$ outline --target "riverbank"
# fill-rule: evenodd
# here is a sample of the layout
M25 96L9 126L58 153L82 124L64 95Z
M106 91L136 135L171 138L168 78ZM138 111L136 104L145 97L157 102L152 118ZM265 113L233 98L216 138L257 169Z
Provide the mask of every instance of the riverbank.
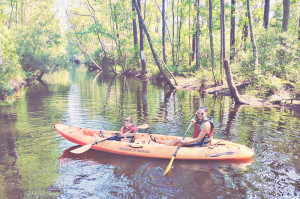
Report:
M251 84L248 82L237 82L235 84L242 98L246 100L248 104L252 106L269 107L277 107L288 108L294 111L300 112L300 93L296 93L291 89L287 87L284 87L278 91L271 95L266 98L262 98L255 96L245 94L245 88ZM203 83L198 79L194 77L175 77L178 84L175 89L182 90L196 90L202 93L209 94L226 96L230 96L230 91L228 87L227 82L224 82L224 85L220 86L215 86L213 82L207 82Z
M266 98L263 98L251 95L245 93L245 89L250 85L249 82L238 82L235 84L242 98L245 99L250 106L271 107L287 108L300 113L300 93L295 93L295 91L288 87L284 87L278 91L271 95ZM230 96L230 92L226 82L221 86L215 86L213 82L203 82L195 77L191 76L191 77L176 76L178 77L175 77L177 84L175 87L179 90L195 90L201 93L205 94L209 94L221 96ZM0 93L0 99L3 100L8 96L12 95L33 82L33 79L29 81L13 80L9 82L11 88L9 92ZM120 75L124 75L128 77L142 78L139 72L135 70L132 71L126 71ZM150 79L155 79L156 83L162 81L162 78L155 76L157 77L147 77Z

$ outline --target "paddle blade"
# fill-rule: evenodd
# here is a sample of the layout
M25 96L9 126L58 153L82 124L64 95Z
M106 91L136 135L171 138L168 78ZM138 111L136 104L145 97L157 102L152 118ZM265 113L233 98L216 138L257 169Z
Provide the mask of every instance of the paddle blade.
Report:
M172 166L173 161L174 161L175 156L172 156L172 158L169 163L163 175L164 176L169 172Z
M144 124L136 127L139 129L145 129L149 128L149 125L148 124Z
M92 144L89 144L85 145L76 149L70 151L71 153L80 154L85 152L91 148L92 146Z

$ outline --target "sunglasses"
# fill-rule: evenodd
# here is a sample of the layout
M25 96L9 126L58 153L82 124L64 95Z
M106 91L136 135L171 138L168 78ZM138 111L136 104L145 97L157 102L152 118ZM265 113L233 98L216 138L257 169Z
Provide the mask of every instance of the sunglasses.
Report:
M197 114L198 115L204 115L204 112L199 113L198 111Z

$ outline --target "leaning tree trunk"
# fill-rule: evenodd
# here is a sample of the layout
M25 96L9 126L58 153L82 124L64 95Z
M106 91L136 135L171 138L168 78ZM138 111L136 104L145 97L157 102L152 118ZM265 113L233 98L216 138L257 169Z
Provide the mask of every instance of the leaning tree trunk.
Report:
M264 25L265 29L268 29L269 19L270 4L270 0L265 0L264 13Z
M216 86L218 85L215 75L214 71L215 69L215 58L214 51L213 36L213 32L212 15L212 0L209 0L209 31L210 41L211 57L211 62L212 72L214 77L215 85Z
M90 2L87 0L87 2L89 6L93 11L93 12L90 11L91 16L94 20L94 24L95 24L97 28L96 27L97 31L97 36L102 49L106 60L108 58L105 48L105 47L101 39L99 34L101 31L99 29L98 25L99 23L95 13L95 9L91 6Z
M162 3L162 39L163 55L163 59L165 64L167 64L166 52L165 41L165 0L163 0Z
M152 54L159 69L165 80L171 89L175 89L175 87L170 80L163 69L160 63L157 55L154 49L151 39L150 35L147 30L147 28L142 17L142 15L140 11L139 7L136 1L134 1L135 8L136 8L139 19L142 25L142 27L147 37L150 48L151 48Z
M231 0L231 21L230 38L230 61L233 61L235 57L235 14L236 14L235 12L236 0Z
M138 14L139 22L140 39L140 53L142 68L142 75L143 75L147 74L146 65L146 61L145 59L146 57L144 49L144 36L142 24L143 23L142 20L143 20ZM136 0L133 0L133 2L135 6L137 11L139 10L140 12L141 8L141 3L140 1L142 0L137 0L137 4L136 5Z
M224 59L224 71L225 69L227 83L231 94L231 96L234 100L236 105L237 104L247 104L245 100L241 98L241 97L238 92L233 80L231 70L227 59Z
M253 30L253 25L251 12L250 7L250 0L247 0L247 10L249 23L250 35L253 50L254 66L256 74L258 70L258 55L256 43Z
M291 4L290 0L283 0L283 20L282 27L283 31L287 31L288 29L289 20L290 14L290 4Z
M87 49L82 42L79 36L79 35L76 30L74 25L71 20L69 15L64 5L64 4L63 2L64 9L69 22L71 26L71 27L75 33L75 34L77 37L79 44L77 44L77 45L81 52L82 52L87 55L92 62L98 69L103 70L102 67L99 66L90 55L87 50Z

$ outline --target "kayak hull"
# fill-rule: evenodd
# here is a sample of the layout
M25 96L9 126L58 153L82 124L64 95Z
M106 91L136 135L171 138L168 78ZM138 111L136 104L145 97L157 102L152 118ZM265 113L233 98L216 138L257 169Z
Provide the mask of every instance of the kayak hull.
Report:
M155 158L170 159L174 154L178 146L166 146L152 141L149 134L141 133L137 133L135 137L134 143L111 140L104 141L92 146L92 149L116 154L142 157ZM177 151L176 159L193 160L243 160L251 158L254 154L253 150L243 145L224 140L212 139L212 145L205 147L182 147ZM116 131L110 131L102 130L104 137L100 138L100 130L79 128L63 124L56 124L54 127L64 138L74 143L81 145L91 144L95 142L112 136L120 132ZM168 141L177 138L177 136L168 136L156 134L152 134L156 139ZM187 137L184 139L192 139Z

